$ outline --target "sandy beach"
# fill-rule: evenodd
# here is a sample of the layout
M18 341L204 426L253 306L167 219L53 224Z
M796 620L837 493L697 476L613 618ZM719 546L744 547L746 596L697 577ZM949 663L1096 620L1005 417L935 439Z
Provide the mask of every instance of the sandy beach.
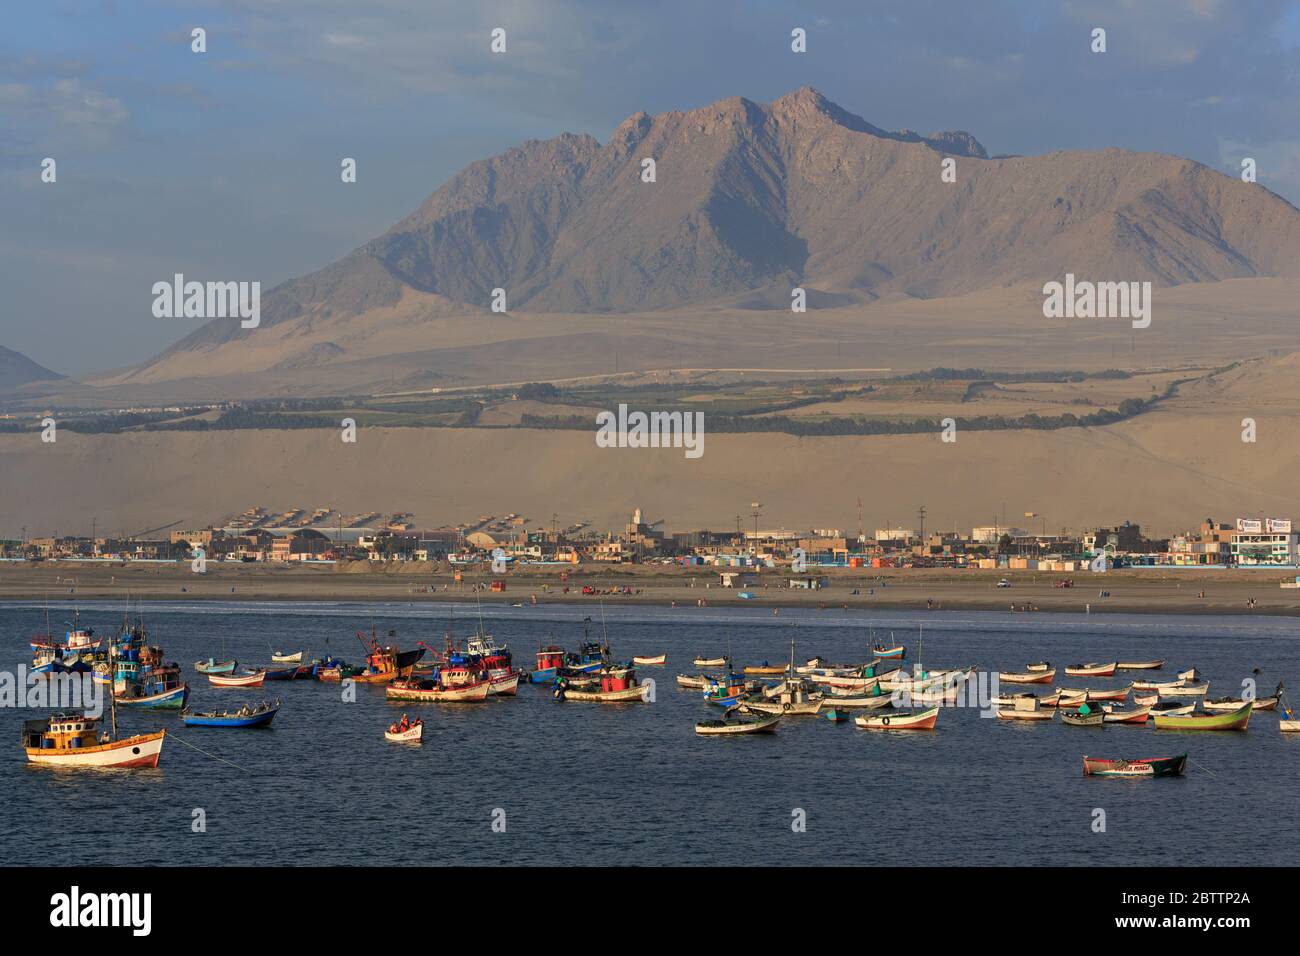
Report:
M210 564L204 574L193 573L187 566L56 564L0 567L0 600L63 603L107 599L176 600L441 602L456 601L508 604L555 603L599 605L600 597L581 594L583 586L598 588L608 604L646 604L689 609L704 601L707 606L862 608L1007 611L1015 608L1069 613L1256 614L1300 616L1300 589L1281 589L1280 581L1295 579L1292 571L1142 569L1068 576L1033 572L833 569L825 572L829 585L819 590L789 589L785 570L769 570L755 576L745 590L754 598L740 598L741 588L722 588L715 570L653 566L582 566L567 572L567 581L556 568L518 570L502 576L466 570L458 584L451 569L432 563L373 568L363 563L336 567L286 567ZM506 580L505 593L487 591L486 583L496 577ZM1073 577L1072 588L1055 586L1064 578ZM633 594L608 593L627 586ZM997 587L1004 576L1012 586Z

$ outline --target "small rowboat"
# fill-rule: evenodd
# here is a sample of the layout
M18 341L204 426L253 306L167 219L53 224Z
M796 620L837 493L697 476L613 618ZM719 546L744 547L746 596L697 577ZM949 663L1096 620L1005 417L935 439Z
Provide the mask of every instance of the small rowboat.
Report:
M840 723L847 722L852 716L845 710L832 707L820 710L820 716L834 723ZM1300 721L1293 722L1300 725Z
M1203 675L1194 667L1190 669L1179 673L1178 672L1177 677L1182 680L1193 681L1193 682L1202 680Z
M384 734L386 740L391 742L410 743L421 743L424 723L418 719L404 731L386 730ZM391 727L399 726L395 724Z
M764 664L765 665L748 665L743 667L743 673L751 675L766 676L776 676L785 674L787 667L784 665L776 666Z
M1158 714L1154 717L1156 729L1163 729L1193 731L1247 731L1254 702L1248 702L1238 710L1230 713L1201 715L1173 716Z
M873 655L882 659L903 659L906 655L906 651L905 646L900 645L893 647L874 646L872 650Z
M1168 689L1176 689L1187 685L1188 681L1184 679L1180 678L1175 680L1159 682L1151 681L1136 681L1132 683L1135 690L1145 690L1158 691Z
M1284 719L1279 721L1279 730L1283 733L1287 733L1300 732L1300 720L1292 719Z
M1151 709L1148 705L1127 710L1113 710L1104 712L1104 723L1121 723L1144 724L1148 721Z
M813 683L835 689L843 689L857 692L870 691L881 683L881 678L877 677L822 675L813 675L809 678Z
M768 733L774 732L781 719L779 716L759 716L752 717L729 712L725 717L697 722L695 726L696 735L718 735Z
M1051 666L1050 662L1044 661L1026 665L1025 670L1029 672L1043 672L1049 670Z
M747 700L739 702L738 707L742 712L771 715L790 716L814 716L819 712L823 704L823 698L818 697L810 700Z
M301 663L304 652L300 651L292 653L287 653L280 651L276 651L272 653L271 660L276 663Z
M891 704L892 696L888 694L878 695L857 695L835 696L825 698L827 705L839 709L857 709L876 710L885 708Z
M1113 676L1118 666L1117 662L1103 663L1090 662L1081 664L1069 665L1064 669L1067 676L1106 677Z
M721 667L726 665L727 661L726 657L710 658L704 658L698 657L693 660L693 665L699 667Z
M1133 760L1093 758L1084 755L1083 760L1085 775L1113 777L1152 777L1177 776L1182 775L1188 755L1184 754L1173 757L1153 758L1144 758Z
M1238 709L1248 701L1243 698L1224 697L1212 700L1208 699L1202 702L1202 709L1207 712L1226 712ZM1275 710L1280 699L1280 687L1277 693L1267 697L1253 698L1254 711L1270 711Z
M1195 702L1189 703L1183 703L1178 701L1168 700L1166 701L1160 701L1151 708L1153 715L1158 715L1181 716L1191 714L1195 711L1196 706Z
M675 680L679 687L690 689L703 689L713 683L713 679L700 675L678 675Z
M1025 673L1009 672L999 672L998 676L999 682L1018 684L1046 684L1051 683L1055 676L1056 670L1050 669Z
M486 701L490 691L490 681L486 679L448 687L443 687L432 681L411 679L395 681L388 684L385 690L387 700L395 700L442 703L472 703Z
M268 669L264 671L266 680L294 680L299 669L296 665L287 668L274 670Z
M244 687L253 688L262 687L266 676L264 671L238 675L224 675L208 673L207 677L211 685L221 687Z
M255 708L245 707L235 711L193 712L186 709L179 715L186 726L200 726L230 728L244 728L270 725L281 705L277 700L273 705L264 703Z
M1085 727L1101 727L1104 722L1104 712L1100 709L1090 710L1086 713L1079 711L1060 710L1060 714L1062 723L1070 726Z
M868 714L855 718L855 726L865 730L909 731L934 730L940 708L936 706L922 711L902 711L883 714Z
M1104 689L1063 689L1062 694L1067 700L1073 698L1082 698L1092 701L1124 701L1127 697L1132 685L1128 685L1122 688Z
M195 668L198 672L206 674L232 674L237 666L237 660L221 661L217 661L210 657L207 661L200 661L195 663Z
M1164 658L1159 660L1132 662L1118 662L1116 666L1120 670L1158 670L1162 669L1165 663Z
M1158 692L1142 694L1135 693L1133 699L1135 704L1142 706L1151 706L1157 704L1160 698Z
M1169 688L1159 688L1159 693L1161 697L1204 697L1208 690L1209 682L1198 684L1185 684L1181 687Z
M1018 694L997 696L991 699L990 704L994 707L1015 706L1019 700L1037 699L1039 707L1056 707L1062 695L1060 690L1039 699L1033 692L1025 692Z
M1005 708L996 710L997 718L1002 720L1049 721L1053 719L1056 713L1056 709L1040 710L1033 711Z
M646 666L656 666L663 665L666 660L666 654L654 656L638 656L633 658L633 663L637 665Z

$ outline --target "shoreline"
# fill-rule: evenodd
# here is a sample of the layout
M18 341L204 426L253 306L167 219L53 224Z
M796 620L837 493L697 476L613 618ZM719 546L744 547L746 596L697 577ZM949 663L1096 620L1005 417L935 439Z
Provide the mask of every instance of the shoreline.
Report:
M0 568L0 603L33 602L62 606L88 600L249 601L333 601L513 605L550 604L633 605L690 608L703 600L710 607L922 610L1011 612L1011 605L1042 612L1089 614L1117 613L1300 616L1300 589L1281 589L1279 582L1294 577L1282 570L1127 569L1100 574L1062 575L1044 572L956 571L945 569L821 569L829 585L817 590L788 588L789 571L782 569L753 573L746 587L722 588L715 569L652 566L580 567L568 570L566 582L557 568L516 570L504 575L466 571L458 584L450 570L436 564L377 568L359 566L322 568L215 565L201 575L184 566L59 564ZM584 584L604 590L627 586L633 593L581 594ZM487 590L494 578L506 581L505 593ZM1073 578L1073 588L1056 587L1061 579ZM754 596L750 601L737 596L745 589ZM996 587L1006 577L1011 587Z

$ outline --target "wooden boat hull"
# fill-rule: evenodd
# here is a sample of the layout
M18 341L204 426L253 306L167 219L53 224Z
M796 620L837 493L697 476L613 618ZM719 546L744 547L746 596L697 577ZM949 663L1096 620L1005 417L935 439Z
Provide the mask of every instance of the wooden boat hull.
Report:
M693 660L693 666L702 667L718 667L725 666L726 662L726 658L715 658L709 659L697 658Z
M1182 775L1188 755L1184 754L1175 757L1159 758L1145 758L1129 761L1123 760L1083 757L1084 775L1112 777L1152 777L1177 776Z
M1062 711L1060 715L1062 723L1068 726L1085 727L1101 727L1104 722L1104 712L1098 710L1085 715L1071 712Z
M446 688L439 687L429 688L408 687L400 685L390 684L385 691L388 700L440 703L472 703L485 701L490 694L490 681L484 680L475 683Z
M1300 732L1300 720L1284 720L1279 720L1279 730L1283 733L1291 733Z
M1104 664L1091 663L1082 665L1072 665L1065 668L1065 676L1088 677L1106 677L1113 676L1118 666L1117 661Z
M779 715L765 718L752 720L718 720L698 722L695 727L696 735L728 735L770 733L775 732L780 721Z
M633 663L642 666L657 666L665 664L666 660L666 654L654 656L633 657Z
M1156 728L1163 729L1189 731L1246 731L1253 707L1253 703L1248 703L1235 712L1222 714L1175 716L1157 714L1154 719Z
M502 696L516 696L519 679L519 674L510 674L504 676L489 679L489 695Z
M208 672L207 676L210 684L217 687L236 688L259 688L263 686L265 679L265 672L251 675L225 676Z
M273 653L271 657L272 662L277 663L301 663L304 652L300 651L295 653L289 654Z
M1052 682L1056 672L1054 668L1045 671L1020 673L1014 672L999 672L998 676L999 682L1017 684L1047 684Z
M650 684L640 684L633 687L612 691L583 691L570 689L566 691L564 699L569 701L612 703L645 702L649 691Z
M1215 701L1209 700L1203 701L1201 706L1204 711L1211 713L1219 713L1230 712L1240 709L1247 701L1243 699L1231 698L1233 699ZM1276 708L1279 698L1275 696L1266 698L1257 698L1253 700L1253 711L1270 711Z
M746 674L760 676L779 676L785 674L786 670L786 666L754 666L752 665L743 667L743 673Z
M1104 723L1118 723L1145 724L1149 719L1151 708L1147 707L1139 707L1129 710L1104 713Z
M1147 661L1137 662L1118 662L1116 666L1118 670L1159 670L1163 668L1165 663L1164 659Z
M65 750L24 747L29 762L45 766L75 768L115 768L119 769L157 767L166 731L134 736L106 744Z
M690 689L703 689L711 683L711 679L701 676L679 675L676 678L676 682L679 687Z
M188 696L189 688L187 683L182 686L143 697L131 698L117 697L117 706L151 709L184 709Z
M390 742L409 743L421 743L424 724L419 724L403 732L396 733L388 731L384 732L385 739Z
M996 714L997 718L1003 720L1037 721L1052 720L1055 716L1057 710L1019 711L1012 709L997 709Z
M197 726L227 728L243 728L265 726L269 726L278 712L279 706L255 714L245 715L196 714L182 712L180 716L183 723L187 726Z
M197 662L194 664L196 671L206 674L229 674L233 673L239 663L235 660L221 662L211 661L203 661Z
M1123 688L1113 689L1084 689L1062 688L1061 692L1064 699L1069 700L1074 699L1092 701L1108 701L1113 702L1126 700L1132 685Z
M1188 685L1180 687L1170 688L1160 687L1158 691L1161 697L1205 697L1208 691L1209 684L1208 682L1197 685Z
M1025 670L1027 672L1046 672L1051 666L1049 662L1038 662L1026 665Z
M882 659L904 659L906 654L905 646L898 646L890 648L874 647L872 652L875 657Z
M855 718L855 725L861 729L870 730L899 731L919 731L934 730L940 708L936 706L926 710L907 712L896 714L865 715Z

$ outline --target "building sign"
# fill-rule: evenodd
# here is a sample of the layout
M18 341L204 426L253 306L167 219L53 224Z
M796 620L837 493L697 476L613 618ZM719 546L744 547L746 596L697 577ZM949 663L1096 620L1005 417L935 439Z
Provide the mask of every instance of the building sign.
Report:
M1263 529L1263 519L1254 519L1238 518L1236 524L1238 533L1262 533Z
M1267 531L1271 533L1291 533L1292 529L1292 523L1291 519L1268 518L1266 522L1267 526Z

